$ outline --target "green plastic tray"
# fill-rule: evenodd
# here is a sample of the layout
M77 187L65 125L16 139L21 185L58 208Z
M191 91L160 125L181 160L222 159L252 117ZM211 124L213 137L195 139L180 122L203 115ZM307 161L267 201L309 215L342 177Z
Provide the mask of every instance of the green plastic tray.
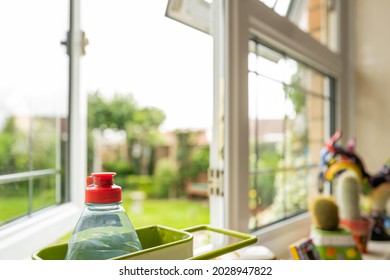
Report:
M228 253L250 245L256 243L257 239L255 236L242 233L230 230L213 227L209 225L199 225L181 230L179 230L160 225L155 225L135 229L140 240L143 250L130 254L120 256L112 259L117 260L178 260L183 259L202 260L211 259ZM193 233L200 231L209 231L218 233L238 239L239 241L209 252L197 256L193 256ZM32 260L64 260L67 250L67 244L65 243L44 248L40 250L32 255Z

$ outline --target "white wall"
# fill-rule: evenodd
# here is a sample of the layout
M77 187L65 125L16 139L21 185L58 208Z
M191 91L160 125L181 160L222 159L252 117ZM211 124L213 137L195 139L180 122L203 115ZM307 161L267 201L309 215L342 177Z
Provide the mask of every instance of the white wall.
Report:
M356 71L355 75L356 81L355 85L356 93L356 118L355 127L357 143L357 150L364 161L369 172L378 172L381 166L390 156L390 50L390 1L386 0L356 0L355 29L355 35Z

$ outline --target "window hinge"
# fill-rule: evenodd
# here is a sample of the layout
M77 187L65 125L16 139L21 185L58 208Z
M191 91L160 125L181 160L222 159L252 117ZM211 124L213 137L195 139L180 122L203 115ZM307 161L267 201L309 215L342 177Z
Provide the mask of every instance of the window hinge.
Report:
M222 196L224 195L223 190L223 170L221 169L217 169L209 168L208 171L208 182L209 194L211 195Z
M81 55L84 56L86 55L86 47L89 43L89 41L87 37L86 38L86 33L83 31L81 31ZM60 42L60 44L66 47L66 51L67 55L70 55L70 47L71 43L70 32L68 31L66 35L66 39L65 40Z

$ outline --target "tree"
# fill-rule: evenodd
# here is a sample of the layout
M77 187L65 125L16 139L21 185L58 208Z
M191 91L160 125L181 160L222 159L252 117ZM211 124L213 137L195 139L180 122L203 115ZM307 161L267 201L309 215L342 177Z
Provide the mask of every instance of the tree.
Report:
M126 124L127 121L133 119L134 112L137 110L137 105L132 95L130 94L123 94L115 93L111 99L104 98L98 90L88 95L88 132L87 130L88 138L88 171L91 172L100 167L94 165L102 165L99 161L95 161L98 156L97 151L101 148L98 143L105 129L125 130Z
M185 183L191 176L191 155L193 144L193 138L194 136L192 132L188 131L176 131L176 135L178 143L176 160L178 164L179 174L179 184L180 188L178 191L178 196L184 195L184 189Z
M123 94L115 93L111 99L107 99L103 98L100 92L96 91L88 95L88 126L90 129L97 128L101 129L110 128L114 129L125 130L128 122L134 120L134 115L139 109L139 108L132 94Z
M126 123L126 129L129 141L133 146L138 145L138 156L140 164L140 175L145 175L149 173L148 166L148 162L150 161L152 148L150 148L163 141L162 140L159 130L160 125L163 123L166 117L164 113L159 109L152 107L146 107L138 110L134 113L133 120Z
M121 94L117 93L110 99L103 98L101 93L97 91L90 94L88 98L88 163L89 169L91 172L95 155L94 154L94 147L97 139L93 137L93 131L101 134L107 129L119 130L125 131L128 150L123 158L125 158L130 166L125 167L121 160L121 169L126 170L131 170L135 173L144 175L151 174L152 170L148 170L148 164L151 158L152 147L161 141L161 138L158 129L165 119L165 115L160 109L151 107L139 107L132 94ZM105 166L110 166L114 169L113 162Z

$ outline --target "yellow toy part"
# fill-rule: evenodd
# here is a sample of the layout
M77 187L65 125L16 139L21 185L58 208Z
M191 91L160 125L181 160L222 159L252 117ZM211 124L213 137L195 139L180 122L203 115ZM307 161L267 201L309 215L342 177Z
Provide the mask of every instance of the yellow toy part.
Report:
M324 176L325 179L331 181L339 174L343 171L348 170L353 170L358 176L361 182L362 180L363 182L363 175L360 169L359 169L357 165L350 161L344 160L342 161L336 162L329 166L329 168L325 171Z

